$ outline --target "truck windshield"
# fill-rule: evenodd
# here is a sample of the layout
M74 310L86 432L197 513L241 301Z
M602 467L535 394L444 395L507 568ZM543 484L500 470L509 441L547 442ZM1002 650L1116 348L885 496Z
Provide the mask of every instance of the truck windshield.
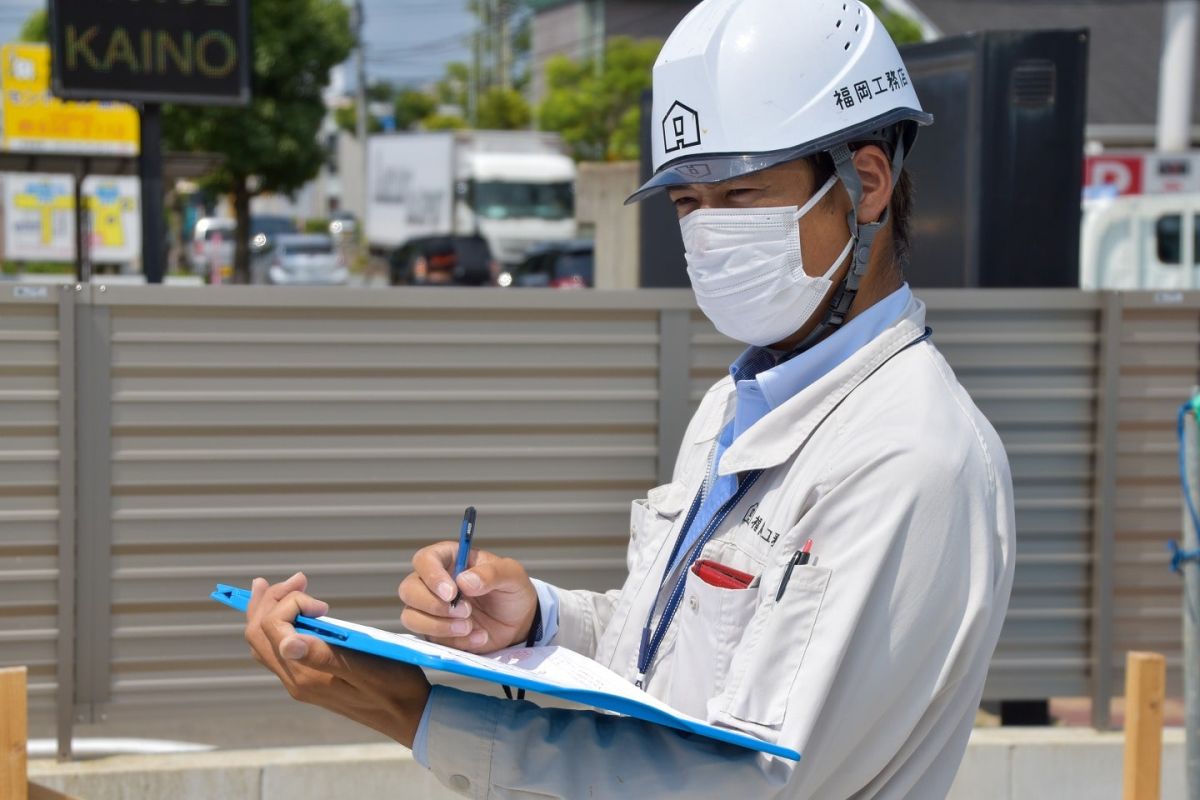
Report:
M481 216L492 219L531 218L549 220L560 220L572 217L574 212L572 186L570 182L552 183L521 183L489 181L475 183L473 188L474 210Z

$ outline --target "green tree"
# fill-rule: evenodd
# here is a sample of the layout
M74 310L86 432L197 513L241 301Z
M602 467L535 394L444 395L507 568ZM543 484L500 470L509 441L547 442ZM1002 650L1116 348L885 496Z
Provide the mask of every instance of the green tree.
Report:
M400 92L393 101L397 130L411 130L420 122L433 114L437 108L437 100L429 93L413 89L407 89Z
M885 6L883 0L865 0L866 3L881 21L896 45L923 41L922 31L918 23L903 14L893 11Z
M543 130L558 132L572 149L576 159L607 160L637 159L639 150L640 100L643 91L650 88L652 67L662 45L660 40L650 39L635 40L629 37L615 37L606 42L604 70L598 76L592 61L576 61L559 54L547 60L545 67L547 93L538 110L538 125Z
M26 20L18 34L18 40L26 42L49 42L49 28L48 15L45 10L39 10L32 13Z
M334 119L339 128L353 135L357 135L357 102L352 102L348 105L334 109ZM383 131L383 124L375 117L368 112L367 117L367 127L368 135Z
M203 181L210 190L232 193L238 226L235 253L235 281L249 281L249 208L251 196L263 191L292 193L317 174L325 156L317 136L326 111L322 96L331 68L348 58L354 44L347 7L339 0L251 0L253 56L252 100L247 108L168 106L164 114L164 138L171 149L219 153L224 159L222 166Z
M484 91L478 101L477 122L476 127L480 129L501 130L518 130L528 128L532 116L530 106L521 93L514 89L504 89L497 86Z
M462 62L451 62L446 65L445 76L435 84L434 94L437 102L443 105L454 106L465 111L468 104L468 95L470 83L470 67Z
M453 114L435 113L424 119L421 123L422 129L432 131L456 130L468 128L468 123L463 117Z

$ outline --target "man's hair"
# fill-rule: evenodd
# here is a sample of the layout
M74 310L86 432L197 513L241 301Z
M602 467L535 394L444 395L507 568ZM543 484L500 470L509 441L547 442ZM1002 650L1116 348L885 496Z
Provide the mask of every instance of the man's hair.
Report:
M889 202L895 268L901 276L908 263L910 251L910 237L913 188L909 172L902 168ZM805 158L814 172L814 186L819 187L835 173L835 167L831 156L825 151ZM890 156L888 147L882 146L884 152Z

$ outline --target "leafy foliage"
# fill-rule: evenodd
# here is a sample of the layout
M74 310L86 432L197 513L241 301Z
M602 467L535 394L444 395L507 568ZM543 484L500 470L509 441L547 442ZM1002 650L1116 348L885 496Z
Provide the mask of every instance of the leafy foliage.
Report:
M532 114L529 104L520 92L514 89L504 89L497 86L484 91L478 100L477 127L481 129L500 130L516 130L528 128Z
M27 18L18 34L18 40L25 42L49 42L49 24L47 10L39 10L34 12Z
M322 96L331 68L348 58L354 44L347 7L337 0L252 0L252 99L248 107L167 106L164 111L164 137L169 149L219 153L224 163L204 181L212 191L233 193L239 228L234 271L242 281L248 277L248 267L249 195L263 191L292 193L317 174L325 156L317 136L326 111Z
M638 155L641 94L651 85L651 70L662 44L661 40L651 39L635 40L629 37L614 37L607 42L603 70L598 74L593 62L586 60L578 61L560 55L549 58L545 64L547 93L539 108L539 127L544 130L558 132L572 149L576 158L598 160L636 159Z
M912 19L885 6L883 0L863 0L866 4L881 21L896 45L918 42L923 41L923 35L920 26Z

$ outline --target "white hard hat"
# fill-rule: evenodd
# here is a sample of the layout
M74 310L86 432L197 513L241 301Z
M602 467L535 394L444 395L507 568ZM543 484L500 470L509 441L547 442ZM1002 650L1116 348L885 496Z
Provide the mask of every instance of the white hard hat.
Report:
M898 156L910 148L917 128L933 121L922 109L894 42L870 9L858 0L704 0L681 21L663 46L653 70L653 116L650 122L653 176L625 202L636 202L668 186L723 181L848 143L879 139L899 148Z

